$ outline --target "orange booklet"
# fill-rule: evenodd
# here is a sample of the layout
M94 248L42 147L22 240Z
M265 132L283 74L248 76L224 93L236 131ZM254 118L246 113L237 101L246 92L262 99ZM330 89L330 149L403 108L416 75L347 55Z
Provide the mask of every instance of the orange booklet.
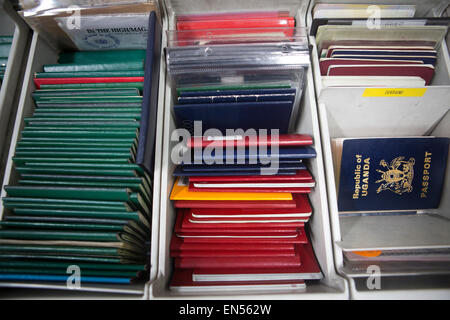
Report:
M266 192L262 193L250 192L245 193L243 192L189 192L188 179L180 179L182 178L178 177L174 184L170 197L170 200L292 200L292 193L278 192L272 193Z

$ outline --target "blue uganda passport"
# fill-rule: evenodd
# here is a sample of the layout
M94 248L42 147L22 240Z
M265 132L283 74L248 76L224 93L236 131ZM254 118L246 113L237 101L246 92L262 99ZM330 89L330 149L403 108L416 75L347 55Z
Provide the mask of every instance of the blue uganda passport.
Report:
M380 211L413 210L437 208L440 202L448 156L449 138L425 137L405 137L403 138L379 138L347 139L343 140L338 196L338 208L340 212L357 211Z

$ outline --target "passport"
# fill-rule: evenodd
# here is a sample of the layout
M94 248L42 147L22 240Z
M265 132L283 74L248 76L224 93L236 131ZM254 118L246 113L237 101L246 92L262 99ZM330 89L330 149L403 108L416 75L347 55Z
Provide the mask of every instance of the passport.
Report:
M193 97L206 96L225 96L230 95L228 96L251 95L260 95L283 94L296 94L296 88L264 88L262 89L247 89L225 90L219 90L221 89L216 90L194 91L180 92L179 98Z
M372 138L336 139L332 141L335 146L335 165L340 168L338 198L338 208L340 212L357 211L384 211L413 210L437 208L440 202L448 157L449 138L427 137L408 137L396 138ZM338 154L342 146L342 156Z
M136 159L136 163L145 168L152 177L153 175L155 156L156 133L157 121L158 96L159 84L159 68L161 40L162 35L161 27L157 20L156 13L151 11L149 18L149 23L148 32L150 37L147 44L144 82L143 91L143 97L141 115L141 125L138 140Z
M254 162L262 162L262 163L270 161L277 162L281 162L288 159L293 160L307 159L316 157L316 152L314 148L307 146L297 146L293 147L285 147L277 149L275 148L260 149L256 152L247 147L242 153L239 149L234 149L234 154L228 154L224 152L216 154L214 149L209 153L204 151L202 154L194 153L194 161L204 161L213 162L222 161L225 163L231 160L232 163L239 163L238 161L248 160L251 165Z
M434 68L432 65L424 64L417 65L405 64L406 65L401 64L397 65L363 65L337 66L339 65L330 66L328 70L328 76L348 76L356 74L360 76L417 76L422 78L426 82L426 86L430 84L434 73ZM351 58L360 58L364 59L364 57L355 56ZM347 56L340 58L346 58Z
M214 128L219 129L222 133L226 133L226 129L235 128L239 128L246 130L251 128L256 130L261 129L279 129L281 134L287 133L293 106L293 101L266 101L264 102L248 102L220 103L180 104L174 105L174 110L179 126L189 130L193 130L194 121L202 121L202 126L203 130Z

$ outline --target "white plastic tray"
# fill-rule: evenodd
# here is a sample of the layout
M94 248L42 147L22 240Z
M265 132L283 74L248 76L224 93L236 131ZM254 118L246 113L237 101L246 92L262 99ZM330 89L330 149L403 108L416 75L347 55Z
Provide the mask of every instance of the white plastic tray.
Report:
M246 292L237 294L233 292L225 292L218 294L205 293L187 294L175 293L169 290L169 283L172 273L172 260L169 255L169 247L174 225L176 212L169 197L174 181L172 173L175 166L170 159L171 150L174 144L170 142L171 132L176 128L172 111L173 105L169 83L166 83L163 147L161 185L160 228L160 242L158 279L151 285L149 295L150 299L277 299L348 299L349 295L347 282L336 274L334 266L331 235L325 184L325 177L323 165L323 159L312 73L310 68L307 73L307 84L302 102L300 106L300 115L296 122L296 132L312 135L314 142L314 146L318 157L310 162L310 170L316 181L316 186L310 196L313 214L309 223L310 237L324 277L323 281L307 284L306 292L286 291L277 293L263 292ZM223 11L254 10L255 2L223 1L166 1L164 10L169 13L167 27L173 30L175 12L192 13L210 13ZM264 1L265 9L281 9L294 11L298 24L304 22L302 17L305 9L304 3L289 1ZM163 46L167 39L163 38Z
M8 160L6 165L3 185L13 184L17 181L18 175L15 171L12 159L24 125L23 118L31 116L34 109L34 105L31 94L35 89L33 78L34 73L42 70L43 65L56 63L59 52L48 45L46 41L41 38L38 33L34 33L32 39L21 93L8 156ZM163 109L161 98L158 108L155 153L155 159L153 189L152 226L150 269L150 280L147 284L122 286L120 285L100 285L90 284L85 286L81 285L80 291L97 293L98 294L109 294L113 293L117 294L128 295L135 298L146 299L148 290L149 283L155 279L157 275L157 266L159 231L159 215L160 193L161 160ZM33 283L35 284L17 282L13 283L4 283L0 282L0 287L30 288L41 289L53 289L62 291L57 296L57 298L64 298L64 291L66 291L66 286L53 283ZM160 80L159 95L163 97L164 93L165 74L164 69L161 69ZM3 215L4 208L0 202L0 220ZM7 196L2 186L1 197ZM44 291L43 294L48 294L52 297L52 293ZM70 289L72 292L79 289Z
M13 9L9 1L4 0L0 0L0 35L13 36L13 40L9 54L7 66L0 91L0 182L3 178L4 170L6 163L6 157L11 137L12 126L14 122L14 117L17 107L24 70L24 64L29 37L29 28Z
M419 135L450 136L450 60L445 40L439 50L435 73L431 86L425 86L426 92L422 97L362 97L366 88L354 87L334 87L322 88L315 37L309 36L309 42L313 45L312 58L316 91L318 98L318 110L322 140L330 216L336 267L339 273L350 280L351 298L358 299L414 298L426 293L433 297L442 298L450 298L450 284L446 276L442 275L441 282L447 283L447 287L437 286L435 281L427 281L422 278L412 276L407 272L382 278L382 282L388 281L390 290L368 290L362 283L362 279L355 280L351 274L346 274L343 268L343 251L355 249L368 250L377 248L422 247L448 247L450 235L450 201L449 197L450 175L447 170L440 209L429 211L440 216L416 217L407 216L385 217L339 217L337 207L337 195L330 140L334 138L352 137L415 136ZM448 1L432 1L426 2L413 0L407 4L416 4L416 17L433 16L443 8ZM407 228L421 229L422 233L409 242L404 231L393 232L393 226ZM308 26L312 21L311 11L315 3L348 3L348 1L312 1L307 14ZM404 2L391 0L382 3L386 4L400 4ZM373 1L358 1L358 3L373 3ZM404 280L408 278L408 286L404 285ZM374 233L374 226L380 231Z

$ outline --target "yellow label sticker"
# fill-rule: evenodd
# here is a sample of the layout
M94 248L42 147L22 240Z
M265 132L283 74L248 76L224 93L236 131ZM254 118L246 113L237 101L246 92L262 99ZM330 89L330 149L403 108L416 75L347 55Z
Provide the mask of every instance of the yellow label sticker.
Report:
M425 93L427 89L425 88L366 88L363 93L363 97L422 97Z
M370 251L351 251L354 253L361 256L368 257L376 257L382 254L382 251L378 250L372 250Z

